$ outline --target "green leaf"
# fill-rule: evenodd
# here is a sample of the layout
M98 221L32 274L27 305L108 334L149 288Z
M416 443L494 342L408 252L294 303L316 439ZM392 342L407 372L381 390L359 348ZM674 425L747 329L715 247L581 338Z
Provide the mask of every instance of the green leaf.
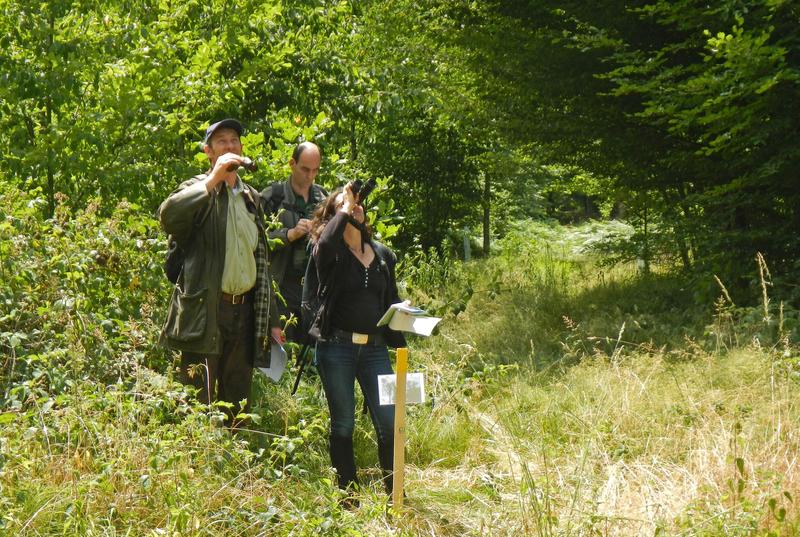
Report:
M13 422L16 418L16 413L7 412L5 413L0 414L0 425L7 424Z

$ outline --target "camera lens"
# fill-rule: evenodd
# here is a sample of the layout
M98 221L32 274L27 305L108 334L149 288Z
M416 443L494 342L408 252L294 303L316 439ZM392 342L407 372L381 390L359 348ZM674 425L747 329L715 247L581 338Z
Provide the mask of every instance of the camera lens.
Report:
M362 201L367 198L374 189L376 187L376 183L375 179L371 178L367 182L361 189L359 195L359 199Z

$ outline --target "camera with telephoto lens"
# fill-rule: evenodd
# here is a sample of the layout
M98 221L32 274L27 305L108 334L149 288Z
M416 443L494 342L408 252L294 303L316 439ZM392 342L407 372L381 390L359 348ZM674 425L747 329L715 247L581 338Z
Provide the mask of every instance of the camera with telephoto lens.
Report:
M375 188L377 186L376 182L374 178L371 178L365 183L359 179L354 181L352 187L352 191L354 195L357 199L359 203L362 203L367 197Z

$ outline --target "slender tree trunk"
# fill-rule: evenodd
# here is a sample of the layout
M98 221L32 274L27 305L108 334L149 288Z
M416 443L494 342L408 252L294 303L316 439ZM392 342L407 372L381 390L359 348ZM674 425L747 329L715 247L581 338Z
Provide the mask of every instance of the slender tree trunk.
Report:
M55 192L54 169L53 141L52 136L52 116L53 112L52 99L49 91L45 101L46 109L46 123L44 131L46 133L47 155L47 189L49 218L53 216L55 211ZM49 23L48 50L53 50L55 29L54 28L55 16L51 8L50 18ZM52 84L52 73L50 73L49 80Z
M682 224L681 219L685 220L689 216L684 202L685 198L680 185L677 190L665 189L661 190L661 195L664 205L673 208L663 214L672 221L672 228L674 231L677 250L685 270L691 269L691 263L690 252L686 234L683 232L688 228Z
M490 214L491 202L491 186L490 175L484 172L483 210L483 247L484 255L488 256L490 252L490 220L491 212Z
M685 239L682 235L678 235L677 239L679 251L683 266L685 270L689 270L691 267L691 262L689 254L689 249L687 243Z
M693 244L692 235L687 230L687 234L679 234L678 239L681 258L685 269L690 269L692 264L691 261L691 256L694 249ZM684 183L679 183L677 190L678 196L678 206L681 208L684 221L689 220L692 216L691 209L686 201L687 195ZM678 229L692 229L688 226L683 226Z
M651 255L649 241L649 235L648 222L649 214L648 207L646 204L644 207L643 230L643 236L644 242L642 252L642 256L644 263L643 270L645 274L650 274L650 257Z

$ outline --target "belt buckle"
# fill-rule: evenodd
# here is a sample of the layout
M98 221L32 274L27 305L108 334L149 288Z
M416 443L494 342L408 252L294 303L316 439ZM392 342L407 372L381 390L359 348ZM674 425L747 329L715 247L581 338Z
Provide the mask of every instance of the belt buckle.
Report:
M354 332L352 334L352 342L353 344L364 345L368 343L369 336L367 334L363 334Z
M232 298L231 303L235 305L239 305L244 303L245 295L243 294L235 294L230 298Z

